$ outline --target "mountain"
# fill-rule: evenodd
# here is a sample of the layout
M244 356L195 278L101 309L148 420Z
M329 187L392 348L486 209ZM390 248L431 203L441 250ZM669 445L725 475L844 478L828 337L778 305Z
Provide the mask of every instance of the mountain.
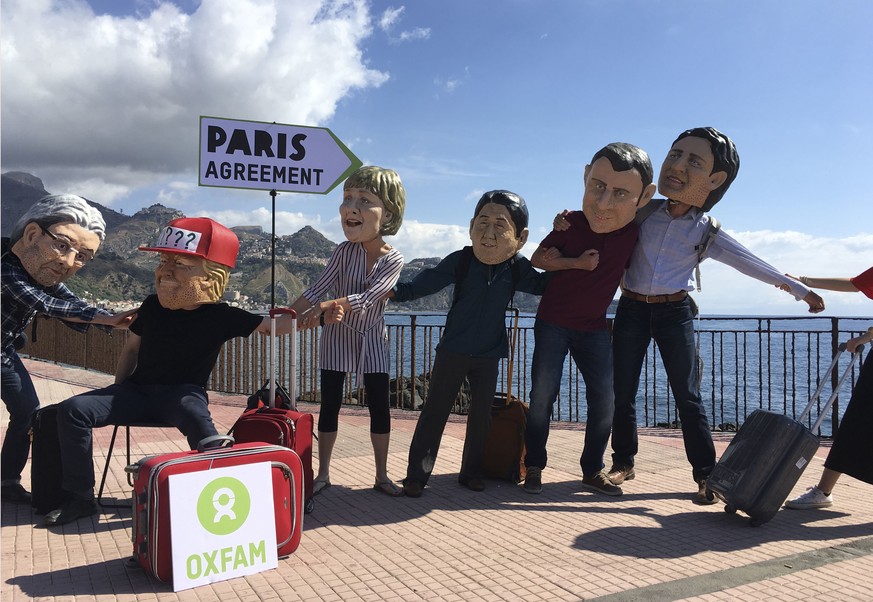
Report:
M171 220L185 215L178 210L155 204L128 216L88 200L90 204L99 209L107 223L106 238L94 260L66 283L76 293L94 300L121 301L138 301L154 291L155 253L138 251L138 246L153 244L160 229ZM276 286L275 301L278 306L290 304L319 277L336 245L312 227L306 226L296 233L277 237L275 272ZM232 228L240 240L239 256L226 290L248 298L250 306L264 306L271 302L271 237L259 226L240 226ZM13 225L33 203L48 194L39 178L23 172L7 172L0 175L0 196L2 200L2 236L8 236ZM392 303L391 309L403 311L447 311L451 304L453 286L434 295L408 303ZM412 259L405 265L400 276L401 281L409 281L422 270L435 266L441 257ZM536 311L539 297L517 292L515 305L523 311Z
M0 229L3 237L8 237L14 224L35 201L49 193L45 190L42 182L39 178L23 172L7 172L2 175L2 183L0 183L0 198L2 202L0 206Z
M5 172L0 177L0 198L2 198L2 207L0 207L0 234L5 237L9 236L12 228L18 220L37 200L52 193L46 191L40 178L24 172ZM107 230L111 230L125 221L126 216L92 201L87 198L88 203L101 211L107 226Z

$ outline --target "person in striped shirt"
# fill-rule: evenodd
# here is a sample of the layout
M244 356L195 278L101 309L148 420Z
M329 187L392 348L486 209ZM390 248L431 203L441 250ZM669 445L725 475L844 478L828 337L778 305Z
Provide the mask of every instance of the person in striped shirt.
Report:
M396 234L402 222L407 194L396 171L375 166L365 166L355 171L344 183L342 204L338 207L346 240L335 249L323 273L291 306L301 315L304 325L318 319L337 306L342 309L342 319L325 323L320 345L321 405L318 423L318 445L319 465L312 492L318 494L331 485L329 470L332 453L337 438L338 420L346 372L356 374L358 386L363 381L370 417L370 429L376 468L374 490L397 497L403 492L386 473L390 433L389 390L389 352L387 330L384 319L388 293L397 282L403 265L403 256L382 237Z

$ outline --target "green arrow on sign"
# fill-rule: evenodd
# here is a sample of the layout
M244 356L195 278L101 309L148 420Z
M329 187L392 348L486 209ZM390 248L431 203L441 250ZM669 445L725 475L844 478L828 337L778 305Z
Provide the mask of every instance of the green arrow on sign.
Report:
M200 186L208 186L306 193L327 194L363 164L347 146L327 128L218 118L201 116L199 182Z

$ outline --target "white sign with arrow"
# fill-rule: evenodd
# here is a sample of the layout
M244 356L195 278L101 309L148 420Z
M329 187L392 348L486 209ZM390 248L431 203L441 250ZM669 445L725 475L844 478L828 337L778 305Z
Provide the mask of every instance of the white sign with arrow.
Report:
M199 185L206 186L327 194L361 165L360 160L327 128L238 120L200 116L200 139Z

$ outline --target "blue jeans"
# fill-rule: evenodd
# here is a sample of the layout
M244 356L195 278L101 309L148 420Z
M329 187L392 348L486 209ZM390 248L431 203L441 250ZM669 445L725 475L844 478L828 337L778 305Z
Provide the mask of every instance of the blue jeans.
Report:
M613 326L615 411L612 430L613 463L633 466L638 447L636 412L636 399L644 357L651 339L655 340L667 374L681 424L686 455L691 465L694 480L699 481L709 475L715 464L715 450L705 409L701 397L698 375L698 365L690 298L675 302L650 304L623 297L619 301Z
M552 409L560 390L564 361L569 351L585 381L587 413L584 445L580 460L583 476L591 477L604 468L603 457L608 443L612 421L614 400L612 354L608 330L578 331L551 324L537 318L534 328L535 344L531 369L532 387L530 395L530 408L525 435L526 451L525 462L526 466L545 468L547 464L547 443Z
M34 414L39 407L39 400L30 376L18 355L14 353L11 358L12 366L2 365L2 397L10 416L9 424L0 454L0 474L4 483L19 481L27 461L30 448L30 439L29 432Z
M208 400L206 390L196 385L141 385L125 382L72 397L60 403L57 417L63 472L62 488L80 497L92 497L95 483L92 450L92 429L108 425L122 425L140 422L161 422L177 428L186 436L190 449L196 449L197 445L203 438L217 434L208 407Z

